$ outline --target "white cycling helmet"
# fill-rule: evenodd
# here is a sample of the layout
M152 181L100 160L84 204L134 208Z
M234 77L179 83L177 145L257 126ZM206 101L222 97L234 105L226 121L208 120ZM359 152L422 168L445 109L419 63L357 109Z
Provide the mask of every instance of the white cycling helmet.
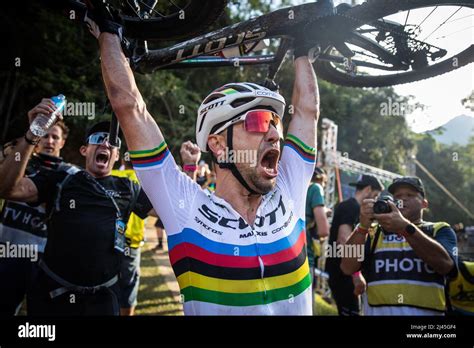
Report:
M199 147L203 152L207 152L207 140L212 131L217 129L216 125L222 125L236 116L258 106L269 107L282 118L284 113L286 103L284 99L280 94L269 89L253 83L243 82L245 83L229 83L215 90L208 96L204 100L198 110L198 114L196 126L196 140Z

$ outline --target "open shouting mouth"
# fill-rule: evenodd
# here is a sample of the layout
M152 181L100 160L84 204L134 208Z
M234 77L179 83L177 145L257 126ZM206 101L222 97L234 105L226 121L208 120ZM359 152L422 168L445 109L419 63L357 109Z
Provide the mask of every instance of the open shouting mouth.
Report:
M111 154L109 150L103 149L99 149L96 151L95 160L95 164L100 168L107 168L110 160Z
M264 151L261 157L260 161L260 165L263 171L264 175L265 176L269 178L274 178L277 176L278 172L278 161L280 156L280 152L279 149L275 148L268 148L270 149Z

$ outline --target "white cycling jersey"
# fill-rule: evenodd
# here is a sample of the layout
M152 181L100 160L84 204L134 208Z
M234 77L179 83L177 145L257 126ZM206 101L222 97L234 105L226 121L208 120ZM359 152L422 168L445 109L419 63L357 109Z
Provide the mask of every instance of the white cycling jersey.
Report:
M142 186L163 223L168 237L169 257L183 296L185 315L312 315L311 280L306 252L305 217L305 202L306 192L314 169L315 150L292 135L287 136L279 165L276 187L264 196L257 211L254 225L248 225L229 203L214 194L209 195L179 169L164 142L156 149L131 152L131 158Z

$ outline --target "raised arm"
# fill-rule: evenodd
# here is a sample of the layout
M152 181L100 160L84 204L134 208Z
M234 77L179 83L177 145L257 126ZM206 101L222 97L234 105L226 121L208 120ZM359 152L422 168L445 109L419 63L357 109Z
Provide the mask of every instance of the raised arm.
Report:
M113 109L119 121L121 129L123 130L129 149L133 151L147 149L152 149L157 147L164 141L164 137L155 121L147 110L145 103L137 87L133 73L121 47L119 36L105 32L100 34L99 38L102 74L105 83L107 94Z
M183 168L183 172L191 178L195 183L197 178L197 166L201 156L201 152L199 147L195 144L190 141L187 141L181 144L180 153Z
M294 111L288 129L288 133L294 135L310 147L316 147L316 126L319 116L319 93L316 76L313 68L307 56L301 56L295 60L295 79L292 98L292 104Z
M31 203L37 201L38 197L38 191L32 180L24 177L27 164L35 146L27 143L25 139L21 139L10 154L6 157L4 162L0 166L0 198ZM27 137L33 137L30 133Z
M0 166L0 198L31 203L38 201L38 190L32 180L24 177L27 165L35 146L33 143L40 139L34 136L29 129L23 139L22 137ZM28 116L30 124L38 114L50 114L55 110L55 106L51 99L43 99L41 102L28 112Z

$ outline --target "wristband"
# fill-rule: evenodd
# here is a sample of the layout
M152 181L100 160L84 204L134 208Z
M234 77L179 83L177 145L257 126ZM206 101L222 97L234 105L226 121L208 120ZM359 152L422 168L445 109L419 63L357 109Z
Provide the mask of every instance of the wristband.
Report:
M187 164L183 165L183 170L187 172L195 172L197 169L197 165L192 164L190 165L185 165Z
M359 223L356 227L356 232L366 235L369 231L369 229L364 227Z
M353 278L355 276L360 276L361 275L361 271L358 271L352 274Z
M25 132L24 138L25 140L28 144L36 146L39 143L40 139L39 137L36 141L34 140L32 140L27 137L26 133Z

